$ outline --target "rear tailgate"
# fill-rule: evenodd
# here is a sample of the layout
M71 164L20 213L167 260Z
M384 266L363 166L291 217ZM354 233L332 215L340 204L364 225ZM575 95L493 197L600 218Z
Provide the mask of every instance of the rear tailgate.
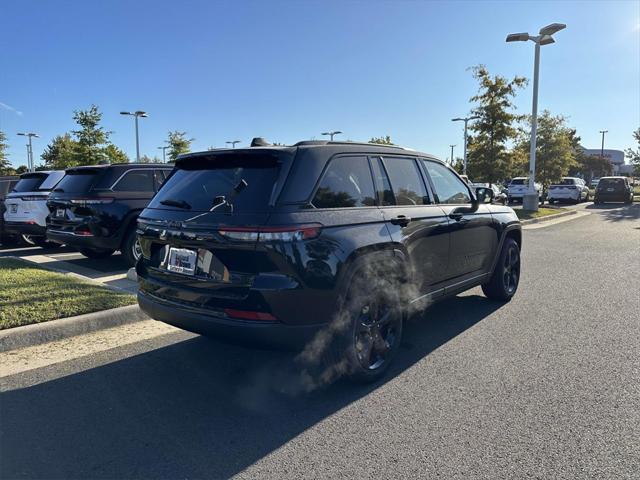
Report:
M265 252L257 250L258 232L267 222L275 200L274 195L283 181L291 158L282 155L262 154L238 150L232 154L213 154L178 161L176 169L138 219L138 232L143 252L143 259L138 265L142 290L166 299L204 307L215 307L246 298L255 277L260 273L272 271L274 267Z

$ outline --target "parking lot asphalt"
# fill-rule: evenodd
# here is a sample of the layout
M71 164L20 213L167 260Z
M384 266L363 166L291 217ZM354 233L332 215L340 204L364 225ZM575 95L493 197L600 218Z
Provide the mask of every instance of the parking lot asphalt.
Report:
M640 465L640 206L584 206L592 214L524 232L523 273L518 293L508 305L487 300L477 288L430 308L409 320L400 354L389 376L377 384L366 386L337 382L307 393L301 392L291 354L245 349L179 331L126 341L92 339L95 350L57 360L1 378L0 473L1 478L354 478L637 478Z

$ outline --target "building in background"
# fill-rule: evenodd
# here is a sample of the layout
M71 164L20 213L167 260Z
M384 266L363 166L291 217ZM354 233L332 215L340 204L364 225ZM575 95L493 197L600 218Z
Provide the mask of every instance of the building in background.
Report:
M624 160L625 156L623 150L604 149L604 151L598 148L599 149L583 149L584 153L590 156L600 157L602 152L605 159L608 159L612 166L613 175L630 175L633 171L633 165L626 165Z

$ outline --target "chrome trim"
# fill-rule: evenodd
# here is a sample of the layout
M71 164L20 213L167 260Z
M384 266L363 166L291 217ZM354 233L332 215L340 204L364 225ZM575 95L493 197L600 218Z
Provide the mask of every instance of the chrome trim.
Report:
M95 236L92 234L88 234L90 235L85 234L81 235L74 232L58 231L60 230L47 229L47 232L51 232L51 233L68 235L82 237L91 237Z

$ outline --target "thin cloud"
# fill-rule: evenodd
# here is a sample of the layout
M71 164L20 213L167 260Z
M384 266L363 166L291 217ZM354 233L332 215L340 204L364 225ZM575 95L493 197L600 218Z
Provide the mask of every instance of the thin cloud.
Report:
M23 116L23 112L18 110L11 106L2 102L0 102L0 108L4 109L8 111L14 112L15 114L19 116Z

